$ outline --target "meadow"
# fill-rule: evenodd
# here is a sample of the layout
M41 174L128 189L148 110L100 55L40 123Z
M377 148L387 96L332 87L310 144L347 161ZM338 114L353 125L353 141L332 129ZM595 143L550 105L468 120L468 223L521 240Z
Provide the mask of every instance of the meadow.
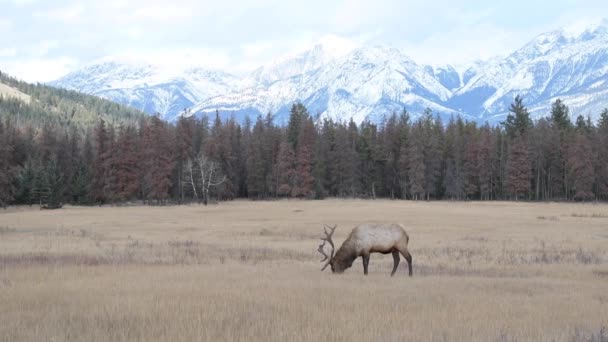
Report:
M0 212L0 341L608 341L608 204L483 202L434 202L343 200L317 201L236 201L207 206L170 206L66 207L58 211L16 206ZM403 260L395 277L389 276L393 264L391 255L371 254L370 274L364 277L360 258L342 276L320 271L318 247L324 224L339 225L333 238L339 246L353 227L362 222L397 222L403 224L410 236L409 249L413 257L414 277L407 277L407 265Z

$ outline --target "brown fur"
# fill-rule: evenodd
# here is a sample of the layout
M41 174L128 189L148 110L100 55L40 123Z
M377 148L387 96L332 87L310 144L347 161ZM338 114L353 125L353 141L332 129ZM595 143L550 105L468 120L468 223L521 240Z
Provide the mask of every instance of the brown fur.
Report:
M363 260L364 274L368 273L369 258L371 253L392 254L394 259L394 266L390 276L395 275L400 259L399 254L402 254L408 263L409 276L412 276L412 257L408 250L409 237L402 226L398 224L363 224L354 228L348 237L343 243L329 263L333 273L341 273L345 270L351 267L355 259L361 256Z

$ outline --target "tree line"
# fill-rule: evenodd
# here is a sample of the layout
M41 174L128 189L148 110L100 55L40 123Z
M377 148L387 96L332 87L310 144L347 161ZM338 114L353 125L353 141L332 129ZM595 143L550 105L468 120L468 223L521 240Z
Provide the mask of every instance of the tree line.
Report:
M288 124L284 127L274 124L271 113L240 124L234 119L221 120L218 112L214 117L182 117L174 124L164 122L157 116L142 118L135 124L110 124L101 119L92 128L85 130L50 122L39 128L14 124L10 117L0 122L0 205L37 203L42 200L52 207L67 203L90 205L142 201L153 204L201 202L206 204L211 200L291 198L321 199L327 197L382 198L421 200L608 200L608 110L604 110L597 124L581 116L571 123L568 107L560 100L555 101L548 117L533 122L521 98L516 96L506 120L499 126L481 125L455 117L445 123L428 109L418 120L412 120L406 110L390 115L380 123L335 122L330 119L315 120L301 103L292 105Z

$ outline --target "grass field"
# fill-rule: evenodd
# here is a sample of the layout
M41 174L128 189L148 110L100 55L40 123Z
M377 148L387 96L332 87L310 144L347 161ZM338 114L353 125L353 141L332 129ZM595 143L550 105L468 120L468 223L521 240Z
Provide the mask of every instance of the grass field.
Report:
M54 212L20 207L0 211L0 341L474 341L608 341L608 205L592 204L367 201L357 200L259 202L237 201L210 206L126 207L68 207ZM339 224L334 239L339 245L356 224L364 222L400 222L409 233L414 265L414 278L407 277L407 264L402 262L395 277L391 278L392 256L372 254L369 277L364 277L360 258L343 276L320 271L318 246L323 224Z

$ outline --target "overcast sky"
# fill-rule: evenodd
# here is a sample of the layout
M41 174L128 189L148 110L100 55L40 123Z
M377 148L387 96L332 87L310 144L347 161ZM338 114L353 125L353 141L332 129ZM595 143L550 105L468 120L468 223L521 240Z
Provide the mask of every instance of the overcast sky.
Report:
M0 0L0 69L26 80L43 82L55 79L85 64L107 56L125 56L154 63L189 63L236 73L244 73L278 56L304 49L320 41L347 46L355 44L384 44L399 48L416 61L425 64L461 63L503 55L524 44L538 34L567 25L581 25L598 18L603 13L608 13L608 0L533 0L491 1L485 0L309 0L300 2L281 0L174 0L168 1L146 0Z

